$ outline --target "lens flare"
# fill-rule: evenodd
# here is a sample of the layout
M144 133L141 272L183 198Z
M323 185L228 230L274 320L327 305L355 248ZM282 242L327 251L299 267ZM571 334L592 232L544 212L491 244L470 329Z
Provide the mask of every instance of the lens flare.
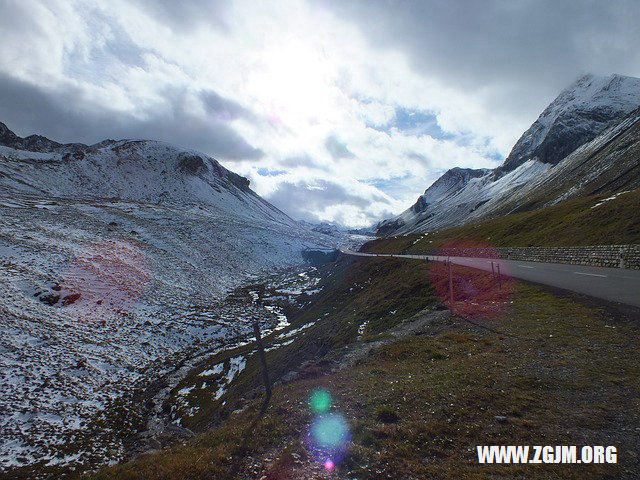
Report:
M312 427L312 434L318 445L323 448L334 448L342 444L345 440L348 434L348 430L345 422L341 415L337 414L330 414L319 417Z
M82 321L107 321L133 309L137 301L151 280L152 272L144 252L132 243L118 241L94 244L78 255L64 274L64 278L54 288L62 299L61 304L69 314Z
M515 287L510 275L505 269L504 263L499 262L499 255L496 249L485 243L471 240L457 240L445 243L435 254L442 257L474 257L482 259L485 270L458 265L454 259L453 264L449 265L445 262L432 262L429 270L430 282L437 295L442 301L454 314L466 317L483 318L487 319L498 317L504 313L512 298Z
M310 396L309 403L311 409L313 413L318 414L322 414L328 412L332 404L331 394L326 389L317 389L312 392Z
M336 463L340 461L346 455L351 437L347 423L343 416L338 413L330 413L317 416L314 420L307 435L307 443L310 451L315 459L324 464L325 468L329 465L333 465L333 469Z
M331 471L335 468L335 464L334 463L331 459L328 459L324 461L324 466L327 471Z

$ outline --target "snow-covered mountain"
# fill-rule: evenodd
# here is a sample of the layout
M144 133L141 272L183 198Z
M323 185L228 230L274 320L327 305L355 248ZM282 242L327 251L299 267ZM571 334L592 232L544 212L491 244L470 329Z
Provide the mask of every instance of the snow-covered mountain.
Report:
M405 225L413 224L418 218L422 223L431 217L430 212L435 209L437 205L445 205L449 198L454 197L466 187L472 179L475 185L477 179L487 175L491 169L467 169L456 167L449 170L431 185L418 199L414 205L393 220L381 222L378 226L377 232L380 236L389 233L394 233L400 229Z
M535 159L541 162L555 165L578 147L591 140L606 129L617 123L640 105L640 78L617 75L606 76L585 75L562 92L543 112L517 142L502 166L501 171L511 171L530 159Z
M267 332L283 322L277 308L266 309L253 305L228 305L221 300L231 289L283 268L303 263L302 250L334 247L337 239L305 228L252 192L246 179L222 167L216 160L204 154L153 141L109 140L90 146L79 144L63 145L39 136L20 138L0 123L0 395L0 470L34 464L54 465L80 461L78 455L60 456L60 445L86 437L86 445L104 462L119 455L119 443L99 437L114 434L109 428L87 433L86 423L138 384L188 358L240 341L251 332L250 320L260 319Z
M575 197L632 190L640 187L640 107L617 124L609 128L592 140L580 146L558 163L555 167L547 169L544 173L531 179L526 185L509 195L497 195L481 207L483 211L472 212L469 217L469 221L547 206Z
M46 197L123 200L164 206L199 207L216 213L258 222L273 222L290 226L296 225L290 218L250 190L248 180L224 168L215 159L194 151L184 150L161 142L137 140L105 141L92 146L78 144L60 145L43 137L33 136L21 140L0 123L0 152L2 156L0 185L5 193Z
M385 236L429 231L449 227L529 208L546 205L575 196L613 191L623 184L629 186L637 184L640 180L637 170L638 157L631 155L632 149L621 146L606 159L602 158L602 147L609 142L618 142L623 134L637 127L637 110L640 105L640 79L616 75L605 77L586 75L562 92L519 139L502 165L494 170L451 169L430 186L414 205L396 217L378 223L377 234ZM626 135L627 141L632 142L633 135ZM591 179L590 183L582 181L587 177Z
M336 224L326 222L314 223L309 222L302 220L297 222L304 228L317 232L336 237L344 236L346 234L344 230Z

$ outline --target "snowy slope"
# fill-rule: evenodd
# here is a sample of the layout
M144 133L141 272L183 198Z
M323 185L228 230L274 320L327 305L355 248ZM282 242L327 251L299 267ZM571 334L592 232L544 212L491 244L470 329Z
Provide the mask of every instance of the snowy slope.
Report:
M93 146L77 144L61 145L41 137L18 138L0 123L0 245L0 470L39 463L50 465L87 460L88 452L81 458L58 457L61 446L84 437L94 456L105 462L120 455L118 444L100 436L114 435L110 430L89 431L86 423L141 382L153 380L151 371L160 373L186 357L233 344L251 333L250 320L260 319L265 329L274 329L283 320L277 311L239 304L227 305L222 299L231 289L288 266L300 265L304 248L333 247L339 239L306 229L251 191L247 180L222 167L216 160L199 153L152 141L106 141Z
M617 123L640 105L640 79L632 77L617 75L602 77L586 74L566 89L545 109L537 120L522 136L517 142L502 166L501 171L510 171L529 159L534 158L545 163L556 164L579 146L591 140L609 127Z
M74 145L74 153L68 152L69 147L62 146L50 152L36 152L0 146L2 161L0 165L0 185L5 191L28 195L65 198L124 199L137 202L166 205L201 205L209 210L258 222L271 221L293 226L294 222L284 214L258 196L250 189L248 180L222 167L216 160L197 152L184 150L161 142L124 140L115 142L106 142L90 147L81 148Z
M470 178L461 189L454 190L445 196L433 195L437 199L430 204L427 199L432 196L429 188L412 207L404 212L394 219L385 221L378 225L378 235L390 234L397 235L429 231L464 223L470 215L494 197L509 195L549 168L549 165L531 159L512 171L496 179L493 170L484 170L482 176ZM389 226L395 227L389 230ZM420 205L424 207L416 208Z
M629 145L622 145L624 155L609 155L606 160L597 154L602 146L635 125L635 111L640 105L640 79L615 75L604 77L588 75L581 78L557 97L518 141L503 164L494 170L451 169L426 190L414 205L398 216L380 223L377 231L378 235L394 235L428 231L449 227L546 204L579 195L614 191L622 185L636 183L620 180L620 176L637 177L636 159L628 148L635 140L630 136ZM546 194L553 191L553 199Z
M378 234L383 235L387 232L399 233L404 231L403 226L412 226L432 218L431 211L439 205L443 205L447 203L472 182L470 188L477 184L477 179L486 175L491 171L488 169L463 169L457 167L449 170L431 185L418 199L414 205L394 219L380 222L377 227Z
M482 207L486 209L470 214L469 220L480 219L489 215L495 216L552 205L574 197L631 190L640 188L640 110L639 108L618 124L611 127L591 141L579 147L554 167L549 169L543 174L534 178L510 197L496 196Z

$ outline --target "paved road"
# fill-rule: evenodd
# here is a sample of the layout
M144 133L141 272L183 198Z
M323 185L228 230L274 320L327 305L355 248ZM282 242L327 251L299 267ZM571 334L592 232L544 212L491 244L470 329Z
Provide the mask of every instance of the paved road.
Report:
M517 278L569 290L607 300L640 307L640 270L621 269L575 265L496 259L415 255L385 254L369 254L345 250L341 250L344 254L360 256L386 256L424 260L443 261L450 258L452 263L490 271L494 268L500 268L501 273Z

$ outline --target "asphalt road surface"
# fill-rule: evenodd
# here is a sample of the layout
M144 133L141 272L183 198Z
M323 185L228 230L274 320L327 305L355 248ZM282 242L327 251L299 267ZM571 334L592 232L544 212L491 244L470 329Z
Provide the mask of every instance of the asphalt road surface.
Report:
M342 250L343 254L361 256L385 256L423 260L440 261L450 259L452 263L488 271L492 271L492 263L495 270L499 268L501 274L521 279L564 289L619 303L640 307L640 270L621 269L576 265L497 259L414 255L388 254L371 254Z

